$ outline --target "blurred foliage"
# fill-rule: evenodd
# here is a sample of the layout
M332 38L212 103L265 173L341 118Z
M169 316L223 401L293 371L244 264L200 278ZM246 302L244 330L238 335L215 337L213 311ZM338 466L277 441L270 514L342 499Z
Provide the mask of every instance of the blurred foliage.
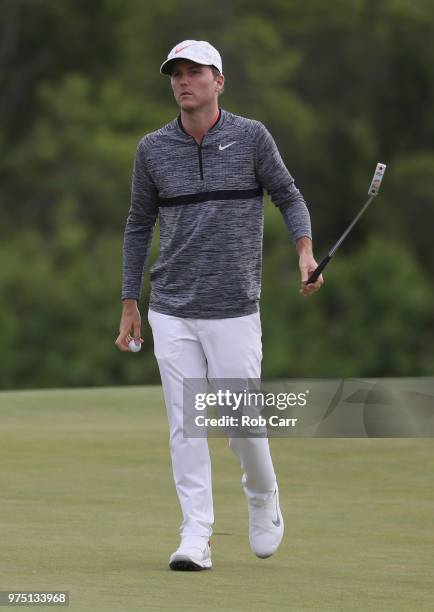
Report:
M433 303L431 242L434 219L434 6L430 0L331 0L290 0L248 1L170 0L154 5L137 0L73 0L0 0L0 204L0 316L3 339L0 355L0 388L17 388L133 384L159 381L146 314L149 286L146 282L141 302L145 347L139 355L121 354L114 347L121 311L120 294L123 229L128 211L131 170L136 144L142 135L170 121L178 113L167 79L158 73L161 62L176 43L187 38L207 39L222 50L226 87L220 104L229 111L262 120L270 130L311 211L317 259L331 246L362 205L377 160L389 164L381 194L326 270L326 284L320 293L306 301L298 293L299 280L296 257L278 209L266 202L262 310L265 376L381 376L433 374ZM150 260L159 254L157 229Z
M326 284L314 298L304 299L298 294L299 278L290 260L286 234L281 228L279 213L274 213L271 204L265 231L265 259L262 307L264 350L263 374L267 377L336 377L432 375L434 367L434 321L432 305L432 287L427 283L422 270L411 250L403 243L392 237L386 238L378 231L356 249L349 252L349 244L345 242L325 273Z

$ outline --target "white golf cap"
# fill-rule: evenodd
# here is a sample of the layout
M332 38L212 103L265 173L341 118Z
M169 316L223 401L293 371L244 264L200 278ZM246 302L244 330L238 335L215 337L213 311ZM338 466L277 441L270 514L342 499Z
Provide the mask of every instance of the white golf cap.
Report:
M206 41L185 40L174 47L170 52L166 61L160 66L160 73L165 74L170 74L174 61L181 59L185 59L204 65L211 65L215 67L222 73L222 61L219 52L210 44Z

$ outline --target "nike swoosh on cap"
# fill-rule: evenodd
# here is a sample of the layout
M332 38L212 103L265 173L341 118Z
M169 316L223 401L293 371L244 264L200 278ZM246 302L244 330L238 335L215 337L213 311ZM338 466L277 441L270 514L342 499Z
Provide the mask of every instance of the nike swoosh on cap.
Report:
M180 52L186 48L190 46L191 46L191 44L178 48L176 48L175 51L176 54Z
M223 147L220 143L219 146L219 150L221 151L231 146L237 142L235 141L234 141L230 143L224 146Z

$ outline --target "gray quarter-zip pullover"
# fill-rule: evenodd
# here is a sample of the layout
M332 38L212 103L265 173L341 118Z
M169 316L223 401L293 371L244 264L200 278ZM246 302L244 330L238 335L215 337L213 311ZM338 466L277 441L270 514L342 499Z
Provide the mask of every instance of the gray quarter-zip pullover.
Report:
M131 203L124 234L122 299L130 298L139 299L142 288L144 267L150 248L153 229L158 216L160 227L160 250L158 259L150 271L151 285L150 308L160 313L182 317L208 319L243 316L258 311L261 283L263 227L263 188L269 193L274 204L280 209L293 242L304 236L311 237L310 216L305 202L283 162L273 138L262 123L221 110L219 121L205 134L201 146L183 130L179 117L158 130L144 136L138 143L133 170Z

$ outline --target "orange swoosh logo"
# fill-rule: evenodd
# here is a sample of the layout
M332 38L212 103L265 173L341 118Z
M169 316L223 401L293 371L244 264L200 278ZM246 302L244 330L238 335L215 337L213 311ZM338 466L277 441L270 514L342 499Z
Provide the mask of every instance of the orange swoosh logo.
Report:
M176 48L175 51L176 54L180 52L186 48L192 45L190 44L188 45L184 45L186 46Z

